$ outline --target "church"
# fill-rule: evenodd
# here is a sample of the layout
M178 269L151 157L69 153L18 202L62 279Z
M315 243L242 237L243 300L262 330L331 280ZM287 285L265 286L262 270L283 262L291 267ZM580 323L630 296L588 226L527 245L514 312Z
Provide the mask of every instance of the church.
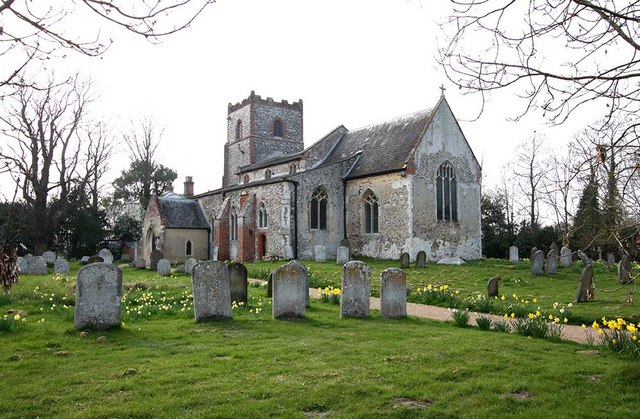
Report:
M303 138L303 101L275 101L252 93L240 103L228 105L227 139L224 148L224 172L221 189L183 198L198 203L208 224L209 257L219 260L253 261L272 258L297 259L335 258L339 245L348 243L352 255L395 260L405 251L413 260L423 250L431 262L451 258L470 260L481 258L481 168L443 94L431 109L423 110L388 121L354 130L339 126L305 149ZM187 248L181 242L173 248Z

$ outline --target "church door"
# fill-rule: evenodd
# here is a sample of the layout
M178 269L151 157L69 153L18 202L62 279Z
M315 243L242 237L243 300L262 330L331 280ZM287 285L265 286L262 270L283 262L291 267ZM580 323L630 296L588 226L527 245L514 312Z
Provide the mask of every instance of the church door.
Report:
M258 246L258 253L259 259L263 259L266 257L267 251L267 244L266 235L262 234L259 235Z

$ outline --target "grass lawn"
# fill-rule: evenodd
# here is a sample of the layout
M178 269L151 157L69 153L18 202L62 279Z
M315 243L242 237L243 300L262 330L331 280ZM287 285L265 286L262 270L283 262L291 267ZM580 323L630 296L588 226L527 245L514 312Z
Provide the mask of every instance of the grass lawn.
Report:
M313 301L304 321L272 321L269 302L263 287L250 287L250 306L234 309L234 320L195 324L192 308L190 278L184 274L162 279L153 273L124 268L126 290L123 305L123 328L85 334L73 329L73 276L22 277L10 296L0 296L0 310L18 309L29 312L0 333L0 380L5 386L0 395L0 416L5 417L461 417L634 417L640 400L640 370L636 361L609 351L572 343L530 339L519 335L458 328L451 324L419 319L385 320L374 311L369 319L339 319L338 305ZM448 283L466 293L482 290L487 278L498 272L512 272L513 282L503 273L501 291L554 300L545 289L561 292L563 288L553 282L577 284L576 273L553 277L530 278L523 266L512 267L493 261L458 267L430 266L423 271L409 269L411 284ZM310 263L315 280L339 281L339 267ZM374 278L386 266L373 266ZM253 264L249 270L266 268L267 264Z

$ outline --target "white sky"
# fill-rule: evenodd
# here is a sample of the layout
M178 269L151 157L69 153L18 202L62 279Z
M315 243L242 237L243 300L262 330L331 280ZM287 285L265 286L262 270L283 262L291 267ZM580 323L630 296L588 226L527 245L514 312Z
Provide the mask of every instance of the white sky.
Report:
M505 120L524 106L510 91L493 96L479 122L468 122L479 113L479 97L464 96L448 81L436 62L437 42L443 43L438 23L446 13L449 2L410 0L332 0L318 1L282 0L219 0L205 11L190 29L171 36L158 45L119 31L114 33L115 44L99 59L73 56L62 62L55 60L56 72L77 71L94 81L94 91L101 96L93 107L93 117L103 118L117 130L127 130L131 122L150 117L165 130L158 156L161 163L177 171L176 192L181 192L185 175L193 176L196 194L221 187L224 144L226 140L227 104L242 101L253 90L264 98L304 100L304 139L308 146L339 125L354 129L434 106L440 95L439 85L444 84L447 98L476 156L483 165L485 189L499 183L501 166L509 162L516 146L537 131L546 133L548 146L566 144L572 132L569 126L547 130L537 116L516 124ZM112 165L111 179L130 163L123 151Z

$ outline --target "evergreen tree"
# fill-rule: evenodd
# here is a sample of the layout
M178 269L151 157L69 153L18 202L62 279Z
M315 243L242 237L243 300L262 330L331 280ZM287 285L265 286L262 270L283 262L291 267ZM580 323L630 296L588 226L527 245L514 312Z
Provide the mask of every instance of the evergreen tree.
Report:
M592 168L588 177L580 198L576 215L574 218L570 236L571 246L574 250L582 250L593 257L597 256L596 250L598 245L598 237L601 231L603 213L599 203L598 194L598 183L595 170Z

